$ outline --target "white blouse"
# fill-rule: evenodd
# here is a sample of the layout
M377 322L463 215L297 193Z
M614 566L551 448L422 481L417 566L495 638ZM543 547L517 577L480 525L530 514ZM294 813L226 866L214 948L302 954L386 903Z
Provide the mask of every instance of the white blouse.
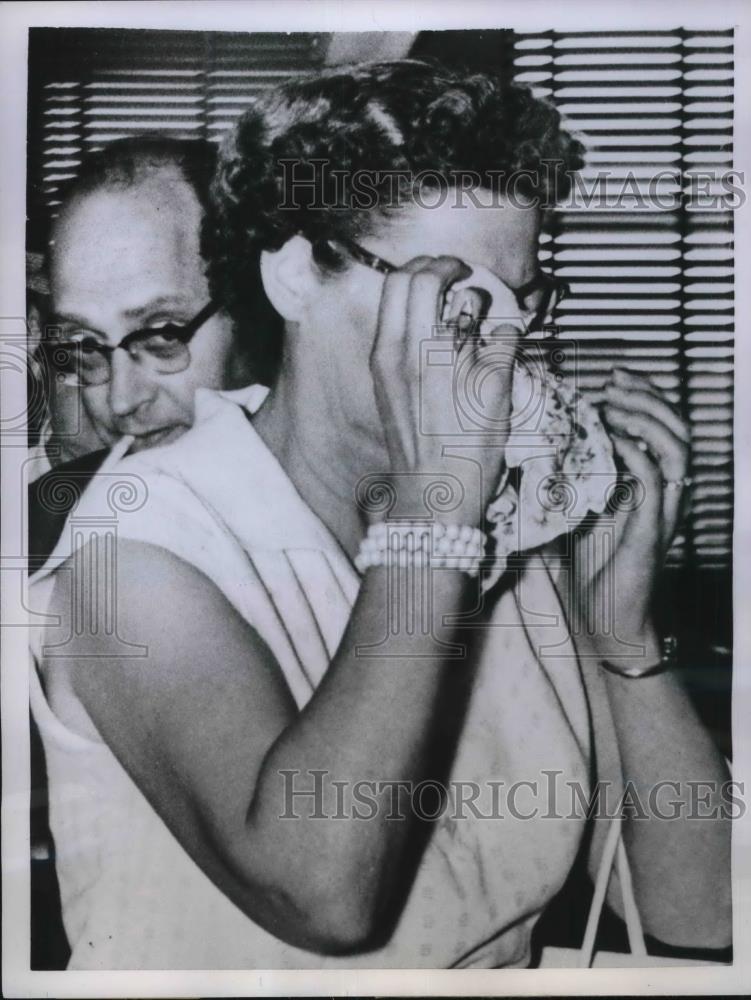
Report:
M433 826L403 910L391 938L376 950L353 957L326 957L288 945L259 927L226 898L185 852L103 741L70 730L50 709L35 669L31 673L32 709L45 745L50 789L50 823L55 842L64 921L75 969L170 969L423 968L524 966L529 963L531 929L570 871L583 834L584 817L545 818L551 779L588 789L591 751L587 691L549 570L538 555L516 577L510 572L479 646L479 665L448 783L451 792L479 782L478 816L454 800ZM264 390L256 386L236 394L199 390L195 426L175 443L121 459L117 453L91 482L48 565L31 582L32 609L44 612L60 562L83 547L93 530L162 546L201 570L263 638L274 654L298 706L303 707L320 682L343 634L359 589L360 577L332 535L305 503L246 417L263 399ZM118 636L132 655L145 655L135 636ZM513 809L507 793L517 782ZM38 659L43 635L36 636Z

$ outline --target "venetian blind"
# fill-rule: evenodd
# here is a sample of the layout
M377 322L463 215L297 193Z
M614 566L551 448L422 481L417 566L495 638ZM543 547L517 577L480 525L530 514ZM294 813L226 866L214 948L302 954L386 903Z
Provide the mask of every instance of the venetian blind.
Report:
M248 33L156 31L152 30L34 29L32 35L31 84L39 87L36 118L30 118L30 137L41 149L41 155L31 165L30 209L42 213L55 207L59 185L76 172L82 155L115 138L154 131L178 137L200 136L217 141L258 94L291 76L312 72L324 57L323 36L309 33Z
M550 269L570 282L572 296L563 302L557 318L561 340L571 342L563 363L584 387L600 386L616 363L653 375L689 418L692 432L692 510L670 556L671 562L696 561L705 568L726 568L730 563L732 526L733 266L733 193L721 181L722 172L732 170L733 31L676 32L558 33L515 34L514 76L554 102L572 128L583 135L588 149L587 164L571 202L555 211L550 230L542 236L541 256Z
M732 206L718 177L732 165L733 32L668 32L566 33L513 34L514 74L556 103L573 128L584 134L589 152L580 190L555 215L540 250L544 264L571 283L572 294L559 311L560 338L575 348L564 352L564 367L585 386L598 386L616 363L651 373L690 417L692 432L692 512L673 548L670 560L725 570L730 562L732 519L733 258ZM304 34L33 29L30 36L29 207L30 225L54 211L59 184L76 172L82 154L116 137L155 130L177 136L198 135L217 140L257 94L289 76L313 71L324 61L324 36Z

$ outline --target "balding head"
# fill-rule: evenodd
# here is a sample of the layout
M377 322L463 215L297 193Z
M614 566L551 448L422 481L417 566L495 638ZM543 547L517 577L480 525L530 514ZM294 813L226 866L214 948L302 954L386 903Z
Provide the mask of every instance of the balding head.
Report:
M108 186L77 192L67 199L53 228L48 251L48 266L51 290L56 312L70 312L71 297L78 308L88 299L96 303L95 310L107 310L116 303L126 308L141 306L151 299L150 289L161 295L165 281L174 289L194 293L202 301L208 297L204 263L200 255L200 229L203 212L194 192L175 166L159 166L150 174L141 176L128 186Z
M91 152L84 158L76 175L59 193L63 205L78 195L90 193L98 189L128 188L153 176L161 168L176 171L191 188L203 210L207 207L211 181L216 168L217 150L211 142L195 139L185 140L149 135L114 140L101 149Z
M89 342L113 349L136 331L155 331L158 349L161 329L188 324L210 300L204 262L200 255L200 230L204 211L197 187L187 176L184 161L168 159L160 147L158 156L153 148L134 152L132 144L113 155L106 149L93 166L87 165L77 182L68 190L50 237L48 260L53 316L60 340L88 338ZM192 424L195 390L200 387L227 388L242 381L230 321L220 310L205 321L189 341L189 360L184 370L165 372L157 356L141 349L105 351L111 365L103 383L81 386L84 407L106 441L128 433L136 436L135 450L171 440ZM174 344L174 335L167 330L167 340Z

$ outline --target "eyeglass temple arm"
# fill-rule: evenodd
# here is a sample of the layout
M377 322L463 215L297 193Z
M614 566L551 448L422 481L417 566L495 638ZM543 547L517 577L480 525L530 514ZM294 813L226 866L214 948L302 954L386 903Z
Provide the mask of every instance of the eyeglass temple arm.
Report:
M184 330L191 335L196 332L203 323L204 323L222 307L216 299L211 299L189 323L185 325Z
M363 265L386 275L390 274L398 269L395 265L360 246L359 244L344 237L337 237L326 241L329 245L336 246L337 243L346 250L350 256Z

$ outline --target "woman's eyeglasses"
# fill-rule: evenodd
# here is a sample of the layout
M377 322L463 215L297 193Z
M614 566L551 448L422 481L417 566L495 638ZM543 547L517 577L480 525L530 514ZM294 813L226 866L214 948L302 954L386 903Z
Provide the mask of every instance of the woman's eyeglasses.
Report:
M569 292L569 285L564 281L554 277L541 270L531 280L520 287L509 289L514 295L525 322L527 333L534 333L544 329L554 310ZM367 250L354 241L338 237L324 242L335 249L340 247L353 260L380 273L387 275L397 270L395 265Z
M186 324L169 323L156 327L133 331L112 347L89 335L75 336L65 340L49 339L42 342L53 367L70 381L77 380L84 386L100 385L109 382L111 375L111 359L116 350L123 349L150 374L175 374L187 369L191 361L189 344L195 334L206 321L219 310L219 303L211 300Z

